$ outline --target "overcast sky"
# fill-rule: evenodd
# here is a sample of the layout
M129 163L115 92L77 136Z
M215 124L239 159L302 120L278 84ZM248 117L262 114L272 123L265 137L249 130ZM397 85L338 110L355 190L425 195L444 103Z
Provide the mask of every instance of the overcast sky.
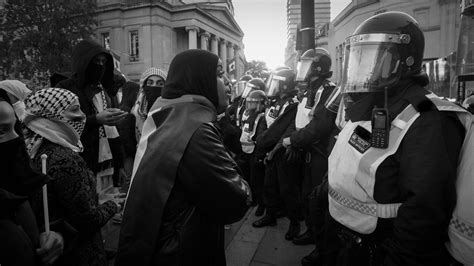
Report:
M233 0L235 14L235 18L244 33L245 54L248 61L253 60L260 60L266 62L268 67L273 68L284 65L284 53L287 42L286 27L286 4L287 0ZM346 6L352 1L350 0L331 0L331 20Z

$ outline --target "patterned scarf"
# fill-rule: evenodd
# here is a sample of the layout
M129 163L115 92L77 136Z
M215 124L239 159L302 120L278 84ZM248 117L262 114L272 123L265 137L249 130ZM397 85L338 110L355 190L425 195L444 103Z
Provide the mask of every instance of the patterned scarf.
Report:
M80 141L80 137L85 125L85 120L79 121L75 121L68 119L63 116L64 111L75 101L79 98L70 91L58 88L48 88L39 90L31 94L25 99L26 110L26 115L24 120L25 130L25 141L28 152L31 158L35 156L44 138L52 142L71 149L76 152L82 152L82 145Z

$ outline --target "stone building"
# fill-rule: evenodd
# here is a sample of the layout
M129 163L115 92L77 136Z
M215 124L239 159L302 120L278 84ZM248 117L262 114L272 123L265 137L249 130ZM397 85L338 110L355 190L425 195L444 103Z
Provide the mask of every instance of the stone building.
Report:
M425 48L424 59L428 61L446 56L456 50L460 21L460 8L459 1L455 0L399 0L395 1L391 0L354 0L330 23L329 34L329 43L328 47L332 58L333 68L333 81L338 82L341 78L345 39L353 33L358 26L366 19L376 14L389 11L399 11L404 12L412 16L418 21L425 36Z
M220 56L226 69L231 77L238 78L244 72L243 33L234 18L234 12L231 0L211 0L207 1L191 0L98 0L98 7L97 14L98 26L96 32L96 37L104 46L109 47L115 56L120 58L120 71L132 80L138 81L143 71L150 67L155 67L167 70L174 56L180 52L189 49L201 49L208 50Z

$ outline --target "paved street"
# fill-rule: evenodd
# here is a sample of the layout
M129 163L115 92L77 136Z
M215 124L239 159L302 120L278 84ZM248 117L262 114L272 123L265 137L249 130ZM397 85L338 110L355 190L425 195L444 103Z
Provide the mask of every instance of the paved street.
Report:
M303 256L308 254L313 248L313 246L295 246L290 242L285 240L284 236L289 223L288 218L282 218L278 220L278 225L274 227L258 228L254 228L250 225L256 218L254 215L254 208L251 208L242 220L232 225L226 231L225 239L227 266L244 266L248 265L255 266L267 266L271 265L286 266L300 265L300 261ZM103 229L106 249L115 251L118 243L119 226L112 224L110 221ZM305 226L302 222L302 232ZM109 265L114 265L112 260Z

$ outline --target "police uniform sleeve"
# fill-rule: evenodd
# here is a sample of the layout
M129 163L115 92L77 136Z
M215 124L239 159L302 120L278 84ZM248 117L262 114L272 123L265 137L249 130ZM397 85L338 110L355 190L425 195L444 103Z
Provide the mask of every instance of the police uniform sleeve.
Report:
M328 83L324 85L325 88L322 94L319 102L316 108L311 121L303 128L299 130L292 133L290 137L291 146L295 148L299 148L303 149L307 147L315 142L328 137L332 131L334 127L334 122L336 118L337 114L330 111L325 107L325 103L330 96L334 88L333 86Z
M399 179L393 182L394 186L398 186L402 198L401 205L398 211L398 216L394 219L392 236L384 244L386 252L385 265L444 265L448 256L444 244L447 239L447 229L456 200L455 190L456 170L459 153L464 139L464 129L454 114L435 111L429 111L421 114L408 131L398 151L395 155L399 163L398 169L388 166L377 171L382 171L390 169L398 171Z
M334 122L337 114L334 113L326 109L324 105L321 105L317 107L312 120L303 128L299 130L292 133L290 137L291 146L295 148L300 148L302 149L307 147L315 142L328 137L332 131L334 127Z

